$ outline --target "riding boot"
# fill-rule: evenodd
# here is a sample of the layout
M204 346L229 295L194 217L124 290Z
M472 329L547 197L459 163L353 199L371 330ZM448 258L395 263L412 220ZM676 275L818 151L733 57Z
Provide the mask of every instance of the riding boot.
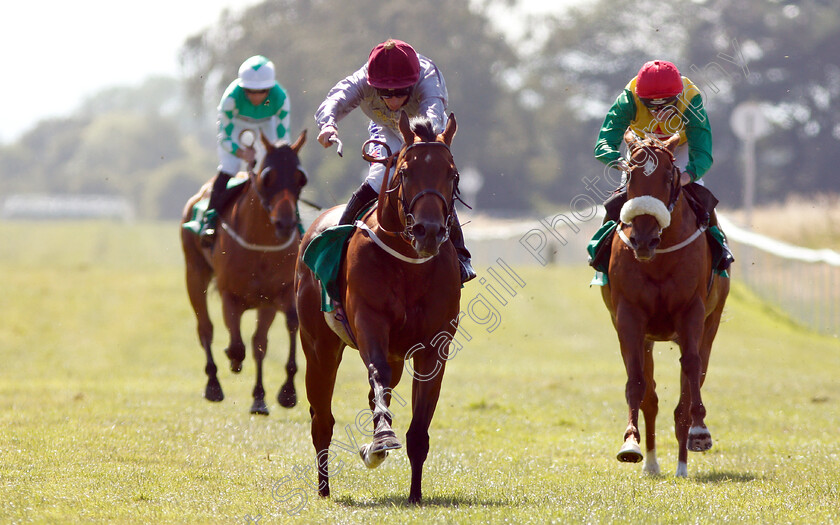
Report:
M224 194L227 188L227 184L232 176L220 171L217 175L212 187L207 209L203 217L202 224L199 234L201 245L205 247L212 246L215 240L219 208L222 203Z
M717 266L717 271L722 272L728 269L735 259L733 254L730 249L727 242L726 237L720 227L717 219L716 210L712 209L709 218L709 227L710 229L714 227L720 234L719 243L723 251L721 259Z
M457 214L453 211L453 223L450 229L450 239L455 248L459 262L460 275L462 284L475 278L476 273L471 264L471 255L465 245L462 229Z
M378 193L365 181L352 195L347 204L338 224L343 225L351 224L355 222L357 216L369 205L378 198Z

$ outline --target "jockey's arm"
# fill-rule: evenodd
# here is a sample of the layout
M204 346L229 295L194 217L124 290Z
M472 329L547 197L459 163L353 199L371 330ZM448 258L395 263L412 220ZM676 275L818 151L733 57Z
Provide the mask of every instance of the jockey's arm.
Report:
M340 81L331 89L314 116L319 130L326 132L328 127L332 127L332 134L336 133L338 122L360 105L364 97L364 87L367 83L366 74L366 67L362 67L353 74ZM330 145L327 135L322 142L321 133L318 140L326 147Z
M692 182L699 180L709 169L713 163L712 150L712 134L709 119L703 106L702 96L698 94L690 101L690 107L685 116L687 120L685 130L689 152L689 159L684 171L691 174Z
M636 114L636 108L634 100L629 91L625 89L618 97L606 115L597 139L594 151L595 158L605 164L614 164L621 159L619 148L625 133Z

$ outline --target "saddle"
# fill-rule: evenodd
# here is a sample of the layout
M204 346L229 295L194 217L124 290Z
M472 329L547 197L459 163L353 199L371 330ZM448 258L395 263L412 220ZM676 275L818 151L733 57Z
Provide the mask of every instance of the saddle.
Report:
M192 208L192 214L190 220L182 224L182 228L190 231L198 235L200 231L204 216L206 214L209 202L209 197L205 197L196 202ZM245 183L249 180L247 174L241 173L228 181L225 194L225 205L235 198L245 187ZM224 208L223 204L217 212Z
M712 253L712 266L718 275L728 277L727 269L733 260L730 253L724 247L726 242L725 236L718 226L714 216L714 210L719 201L711 192L703 186L695 183L691 183L682 187L686 200L696 217L698 227L707 227L707 233L706 238ZM622 188L611 195L604 203L606 214L605 222L595 234L587 246L588 262L596 271L602 273L604 278L596 278L592 283L602 285L607 284L606 276L608 272L612 241L617 226L621 208L627 201L626 188Z

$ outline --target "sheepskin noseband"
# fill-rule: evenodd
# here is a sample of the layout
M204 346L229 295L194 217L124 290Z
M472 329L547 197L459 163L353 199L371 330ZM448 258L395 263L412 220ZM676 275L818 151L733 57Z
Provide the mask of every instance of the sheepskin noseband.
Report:
M625 224L630 224L633 218L640 215L651 215L655 217L660 226L663 230L669 226L671 217L666 205L660 200L651 196L641 196L629 200L624 204L620 212L620 221Z

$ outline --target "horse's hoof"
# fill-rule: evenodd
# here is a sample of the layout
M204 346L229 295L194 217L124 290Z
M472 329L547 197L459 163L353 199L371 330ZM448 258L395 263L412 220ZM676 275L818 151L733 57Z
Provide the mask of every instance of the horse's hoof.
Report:
M627 439L617 455L617 459L622 462L637 463L643 461L643 456L639 444L632 439Z
M265 415L269 415L269 411L265 402L263 399L255 399L250 410L250 414Z
M678 462L677 470L676 471L675 476L679 478L686 478L688 474L687 471L687 464L684 462Z
M241 372L242 368L242 364L244 359L244 356L241 357L233 356L230 348L226 348L224 351L230 362L230 369L233 373L237 373Z
M394 450L402 448L401 444L397 439L395 433L392 431L387 431L375 436L373 441L371 444L371 453L378 453L383 451Z
M408 503L413 505L417 505L421 504L422 496L418 494L419 495L410 495L408 499Z
M699 452L706 451L712 448L712 439L710 433L706 427L696 426L690 428L688 433L687 448L690 451Z
M645 458L645 463L643 468L643 472L648 475L657 476L661 474L660 467L656 457L656 453L655 448L651 450L647 451L647 455Z
M205 390L204 397L208 400L212 402L220 402L224 399L224 395L220 385L217 380L215 383L208 383Z
M372 444L365 444L360 448L359 453L362 460L367 468L372 469L377 467L388 457L388 451L386 450L374 453L370 451Z
M291 408L295 406L297 402L297 398L295 389L293 384L284 384L281 388L279 392L277 397L278 403L282 406L286 408Z

